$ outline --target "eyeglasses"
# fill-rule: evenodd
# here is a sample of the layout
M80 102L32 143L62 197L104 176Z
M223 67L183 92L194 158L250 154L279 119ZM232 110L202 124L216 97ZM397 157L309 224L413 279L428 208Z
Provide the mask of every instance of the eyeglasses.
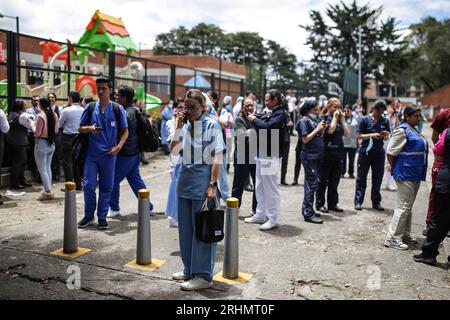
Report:
M185 108L189 110L196 110L200 108L200 105L199 104L191 105L185 104Z

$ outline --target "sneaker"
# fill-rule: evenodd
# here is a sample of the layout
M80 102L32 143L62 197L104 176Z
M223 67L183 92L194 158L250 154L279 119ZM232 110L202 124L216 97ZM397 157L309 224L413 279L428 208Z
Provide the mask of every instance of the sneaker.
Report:
M116 210L109 209L107 216L107 218L112 218L121 214L119 209L119 211L114 211Z
M109 229L109 225L106 220L99 220L98 223L98 227L96 227L100 230L105 230Z
M384 246L387 247L388 247L400 250L406 250L409 248L408 245L399 240L393 239L387 239L386 241L385 239Z
M153 216L154 212L154 206L152 202L149 202L149 210L150 216Z
M169 227L172 228L178 228L178 222L174 219L170 217L168 219L169 223Z
M362 211L363 209L361 204L357 203L355 205L355 210Z
M213 282L210 282L204 279L196 277L192 279L181 284L181 290L188 291L192 291L205 289L210 288L213 286Z
M79 221L78 224L78 228L85 228L91 224L95 222L95 218L93 217L89 219L89 218L84 217L84 218Z
M39 201L43 201L52 200L54 199L54 195L51 193L44 192L36 199Z
M323 220L313 215L314 216L309 217L305 217L304 220L306 222L316 224L323 224Z
M371 207L374 209L378 211L384 211L385 209L379 204L375 204Z
M402 238L403 243L410 245L415 244L419 243L418 242L417 239L414 238L409 235L404 235L403 240Z
M257 215L252 215L254 216L245 219L244 221L247 223L263 224L265 223L265 219L264 218L262 219L256 216Z
M184 274L184 271L180 271L178 272L177 272L173 274L172 275L172 279L175 280L181 280L186 281L191 279L192 278L188 275Z
M415 255L413 257L414 261L427 264L430 265L435 265L437 263L436 258L425 257L422 252L421 254Z
M266 222L258 228L260 229L258 230L264 231L268 231L273 229L279 227L279 224L271 222L272 221L268 221Z
M318 209L316 210L321 212L324 213L329 213L329 210L324 206L322 206L315 209Z

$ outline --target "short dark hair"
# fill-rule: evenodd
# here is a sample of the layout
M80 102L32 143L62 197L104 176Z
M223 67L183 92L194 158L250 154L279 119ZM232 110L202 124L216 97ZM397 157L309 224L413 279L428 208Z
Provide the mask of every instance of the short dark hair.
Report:
M374 105L374 109L381 110L379 109L383 109L386 110L387 108L386 102L385 101L380 99L381 100L377 100Z
M99 76L96 80L96 85L101 84L107 84L110 89L112 89L112 84L109 78L105 76Z
M124 85L120 85L118 89L118 95L126 98L127 103L133 102L133 99L135 95L134 89L129 86Z
M84 97L84 101L87 105L88 104L94 101L94 100L91 96L88 96Z
M14 102L14 103L10 109L10 112L16 112L23 111L23 110L25 106L25 101L21 99L16 99Z
M76 91L70 91L68 96L71 98L74 103L79 103L81 99L80 93Z

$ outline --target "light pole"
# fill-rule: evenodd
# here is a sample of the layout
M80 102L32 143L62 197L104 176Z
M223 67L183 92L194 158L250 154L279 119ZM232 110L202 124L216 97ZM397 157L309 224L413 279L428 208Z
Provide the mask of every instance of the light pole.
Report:
M16 37L17 55L17 64L20 65L20 51L19 26L19 18L17 15L16 17L5 15L1 13L0 14L0 18L6 18L15 19L16 21L16 31L17 35ZM20 72L18 72L18 79L19 83L21 81L20 76Z
M358 52L358 99L361 99L362 97L362 36L361 25L358 29L358 44L359 49Z
M141 42L138 43L139 56L141 56L141 43L143 45L147 45L147 43Z

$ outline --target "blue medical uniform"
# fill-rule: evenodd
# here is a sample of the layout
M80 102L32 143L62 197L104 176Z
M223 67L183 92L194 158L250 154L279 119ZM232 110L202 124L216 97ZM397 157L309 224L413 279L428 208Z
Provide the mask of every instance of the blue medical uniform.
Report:
M193 277L196 276L204 279L208 281L212 281L214 267L216 255L216 243L205 243L198 240L195 235L195 214L201 210L206 198L206 192L210 182L212 166L215 154L225 150L225 146L222 135L220 124L215 120L205 114L204 113L194 126L190 121L183 128L181 135L183 145L182 152L182 162L178 179L177 189L178 199L178 209L179 239L181 256L184 267L184 273ZM194 133L193 126L197 127Z
M133 106L131 106L126 109L126 115L128 126L129 135L124 145L118 155L116 160L114 182L110 200L110 209L116 211L120 211L119 198L120 200L120 183L126 178L135 196L138 197L138 190L147 188L140 174L139 168L140 162L140 153L138 139L137 115L139 111Z
M322 136L318 134L308 143L302 145L301 158L301 162L304 168L305 173L304 192L304 198L302 206L302 213L305 219L312 217L315 213L313 206L314 202L314 196L319 184L319 174L318 167L324 155L324 144ZM318 126L317 121L312 119L305 115L299 122L296 129L300 134L299 139L308 135Z
M171 120L173 117L173 112L172 108L168 107L167 107L163 110L162 115L162 119L160 132L161 136L161 145L167 145L168 143L167 139L169 136L169 131L166 125L167 121Z
M84 182L83 186L85 206L85 217L89 219L93 218L96 207L96 199L97 177L99 188L99 197L97 209L98 220L105 220L108 212L111 191L113 187L116 156L107 155L110 149L117 145L121 130L128 127L125 111L122 106L119 106L120 114L120 120L116 120L112 102L110 102L103 113L98 101L91 116L91 122L88 124L89 112L87 108L83 113L80 122L80 126L91 125L95 123L97 127L101 127L102 131L97 134L89 134L89 142L87 154L84 167Z
M372 170L372 179L371 198L373 206L379 205L382 199L380 189L383 179L386 155L383 146L384 142L383 139L378 140L372 139L371 143L370 139L363 141L359 151L358 162L355 197L355 204L362 204L364 201L365 192L367 185L367 176L370 167ZM357 131L362 134L377 133L384 131L390 132L389 122L387 118L383 117L377 122L369 115L362 117Z

